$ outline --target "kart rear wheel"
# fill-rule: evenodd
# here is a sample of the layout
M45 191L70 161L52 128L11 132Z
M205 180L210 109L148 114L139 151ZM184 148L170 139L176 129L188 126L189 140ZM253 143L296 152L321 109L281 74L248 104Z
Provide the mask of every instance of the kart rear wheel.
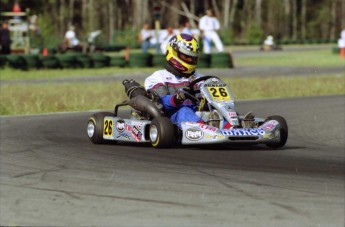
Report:
M176 140L175 128L173 124L171 122L169 118L165 117L157 117L152 120L149 130L149 133L150 141L153 147L158 148L167 148L174 144Z
M288 136L288 127L286 121L283 117L276 115L275 116L271 116L266 119L269 120L275 120L279 122L280 128L280 140L279 142L271 143L267 143L266 145L271 148L275 148L274 149L282 147L286 144Z
M104 117L109 116L111 117L115 115L114 114L110 112L100 112L92 115L89 119L87 126L87 132L88 136L92 143L97 144L116 143L116 141L112 141L103 139L104 125Z

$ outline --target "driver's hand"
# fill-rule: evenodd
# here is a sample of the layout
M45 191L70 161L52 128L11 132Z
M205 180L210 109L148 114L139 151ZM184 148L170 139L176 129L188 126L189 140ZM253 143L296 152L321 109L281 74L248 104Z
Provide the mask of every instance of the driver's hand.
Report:
M186 96L184 92L183 93L182 89L178 89L177 92L174 97L174 101L178 106L178 104L182 104L186 98Z

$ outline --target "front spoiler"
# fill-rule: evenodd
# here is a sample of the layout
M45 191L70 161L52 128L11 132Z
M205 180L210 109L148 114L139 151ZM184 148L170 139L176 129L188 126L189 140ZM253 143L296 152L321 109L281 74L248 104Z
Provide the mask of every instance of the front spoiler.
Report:
M190 122L184 122L181 124L182 134L180 138L182 145L214 144L261 144L278 143L280 140L280 126L278 122L274 120L269 121L257 128L243 128L223 130L217 128L209 125ZM127 142L145 143L150 142L148 132L151 121L143 120L124 119L118 117L108 116L103 119L111 122L112 127L111 134L103 135L103 139Z
M280 141L280 124L276 121L272 120L264 123L263 125L257 128L249 128L227 129L222 130L215 127L203 124L187 122L181 124L182 128L182 141L181 141L183 145L202 144L235 144L239 143L244 144L261 144L276 143Z

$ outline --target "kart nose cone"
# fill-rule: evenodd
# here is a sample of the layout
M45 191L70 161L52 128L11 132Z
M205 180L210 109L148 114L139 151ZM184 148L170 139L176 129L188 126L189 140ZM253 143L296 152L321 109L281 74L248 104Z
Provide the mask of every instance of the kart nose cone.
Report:
M94 136L95 127L94 123L91 121L90 121L87 126L87 133L90 139L91 137L92 139L93 134Z
M150 134L149 132L150 136L150 140L152 141L156 141L158 137L158 130L156 126L155 125L151 125L150 130Z

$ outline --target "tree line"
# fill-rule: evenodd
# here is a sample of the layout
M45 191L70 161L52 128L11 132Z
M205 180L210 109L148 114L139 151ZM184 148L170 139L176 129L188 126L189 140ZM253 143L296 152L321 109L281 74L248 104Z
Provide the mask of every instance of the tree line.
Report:
M188 19L193 25L197 26L199 18L204 15L206 9L213 8L222 26L221 35L225 41L242 41L246 42L262 40L266 35L273 35L276 39L285 40L298 40L319 39L336 40L339 36L341 30L345 28L345 0L175 0L171 1L165 0L34 0L18 0L22 9L30 9L30 13L39 16L39 25L45 39L54 39L63 38L69 24L73 24L77 29L78 34L86 36L89 32L101 29L104 40L110 44L114 42L114 37L121 31L125 31L135 33L139 31L143 24L147 22L153 25L155 20L159 21L162 29L171 26L177 28L180 22ZM1 11L11 11L13 6L13 0L1 0Z

